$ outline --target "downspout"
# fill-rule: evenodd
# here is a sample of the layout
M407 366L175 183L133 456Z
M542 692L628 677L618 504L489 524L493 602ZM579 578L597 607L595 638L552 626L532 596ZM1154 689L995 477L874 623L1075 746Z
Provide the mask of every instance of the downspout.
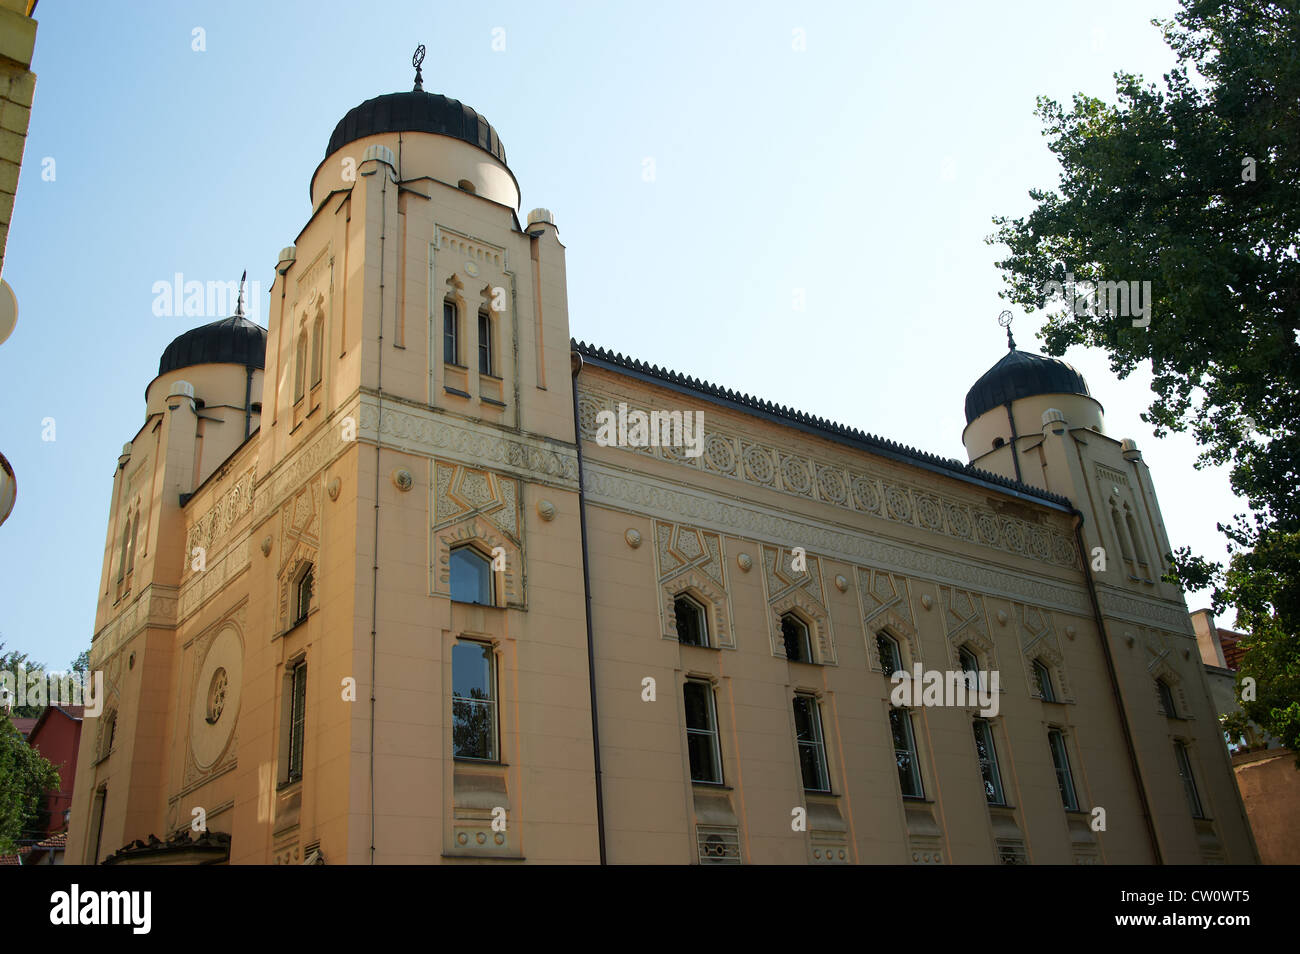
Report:
M607 865L605 829L597 706L597 694L594 670L594 644L591 591L589 572L588 541L583 466L582 440L578 409L577 377L583 366L583 359L575 349L572 353L572 396L575 443L577 451L578 489L586 627L587 650L589 677L589 692L593 742L593 752L599 852L599 864Z
M251 432L251 384L254 370L253 366L249 365L246 368L245 418L245 426L244 439L247 440Z
M1072 508L1076 541L1081 560L1108 675L1121 725L1131 769L1136 783L1144 820L1153 852L1155 865L1163 864L1163 861L1146 791L1140 770L1135 746L1120 689L1117 673L1107 637L1085 543L1082 535L1083 515L1077 508Z
M373 544L372 587L372 620L370 654L371 677L370 696L369 755L370 863L375 865L375 750L376 694L377 614L380 487L382 417L382 378L384 298L385 286L386 191L388 174L384 173L383 186L381 190L381 218L379 272L378 356L376 390L377 404L376 427L376 458L374 488L374 508L375 514Z
M1011 402L1008 402L1005 406L1010 426L1011 438L1011 451L1016 478L1018 482L1023 483L1022 475L1018 457L1018 439Z

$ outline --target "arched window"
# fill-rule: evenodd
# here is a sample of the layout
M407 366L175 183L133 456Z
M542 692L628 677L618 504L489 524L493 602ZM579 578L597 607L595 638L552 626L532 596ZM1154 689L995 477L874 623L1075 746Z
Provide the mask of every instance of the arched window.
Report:
M1110 512L1116 539L1119 544L1123 559L1131 561L1133 557L1125 534L1121 524L1121 518L1118 509L1112 500Z
M310 611L314 584L314 568L309 564L300 574L294 588L294 626L306 619Z
M479 310L478 317L478 342L479 372L485 375L494 376L492 325L491 317L486 308Z
M792 613L786 613L781 618L781 626L787 660L808 663L813 662L808 627L799 617Z
M313 388L321 382L323 373L322 366L324 323L324 313L318 313L313 325L311 349L311 384Z
M876 638L878 650L883 672L887 675L891 675L903 669L898 641L884 631L878 633Z
M1040 697L1044 702L1057 702L1049 668L1040 660L1035 659L1033 663L1034 676Z
M459 324L457 303L448 299L443 302L444 336L444 362L448 364L459 365Z
M295 356L294 401L296 403L303 398L305 391L305 384L307 369L306 365L307 357L307 336L305 330L299 337L296 345Z
M1131 511L1126 505L1124 511L1125 519L1135 554L1136 561L1143 566L1147 565L1145 553L1135 520Z
M674 612L679 642L686 645L709 647L709 639L706 610L700 603L688 595L680 594L674 599Z
M130 528L128 519L128 525L124 530L121 545L119 564L119 573L117 579L119 584L124 581L127 571L128 554L130 547Z
M490 563L473 545L462 545L451 550L449 557L450 595L452 600L460 602L478 604L490 606L494 605Z
M1155 682L1158 696L1165 715L1170 718L1179 718L1173 695L1170 685L1163 679L1157 678Z
M115 741L117 718L117 713L115 709L106 714L102 735L102 742L100 754L101 759L106 758L112 751Z
M981 685L979 660L974 651L964 644L958 650L958 660L961 671L965 673L968 688L976 691Z

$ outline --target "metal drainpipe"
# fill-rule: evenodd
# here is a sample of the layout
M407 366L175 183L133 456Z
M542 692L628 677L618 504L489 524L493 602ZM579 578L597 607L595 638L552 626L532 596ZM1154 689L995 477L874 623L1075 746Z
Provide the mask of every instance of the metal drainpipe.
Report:
M376 689L377 611L379 527L382 414L382 376L384 300L385 283L384 278L386 228L386 191L388 174L384 173L383 186L381 190L381 218L379 276L380 300L379 304L377 382L376 452L373 554L372 581L372 621L370 655L371 675L370 704L369 750L370 865L375 865L375 759Z
M251 385L254 368L250 364L246 369L245 419L245 426L244 439L247 440L251 432Z
M1135 746L1121 693L1116 670L1109 645L1082 532L1083 514L1076 508L1072 508L1077 547L1083 564L1084 573L1105 662L1122 728L1131 769L1136 783L1144 820L1153 852L1155 865L1163 864L1163 861L1146 791L1139 766Z
M589 691L591 714L599 852L599 862L602 866L607 864L601 764L598 725L597 694L594 670L594 642L589 571L588 544L583 467L582 440L578 410L577 378L583 366L583 359L575 349L570 354L578 359L572 368L572 398L578 473L578 490L585 606L587 648L589 675Z
M1023 483L1022 475L1018 457L1018 440L1012 407L1012 403L1008 402L1005 406L1010 426L1011 438L1011 452L1017 481Z

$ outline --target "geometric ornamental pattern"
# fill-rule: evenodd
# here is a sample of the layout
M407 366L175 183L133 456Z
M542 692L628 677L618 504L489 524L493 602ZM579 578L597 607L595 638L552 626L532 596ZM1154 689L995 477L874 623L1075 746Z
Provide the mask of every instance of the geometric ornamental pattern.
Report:
M692 596L705 607L708 618L708 646L735 649L735 643L727 591L721 540L718 534L679 524L654 521L656 569L660 596L659 600L663 639L678 639L675 605L677 597L684 593Z
M957 649L967 643L978 651L980 666L990 672L998 669L995 645L990 635L982 596L964 590L940 586L941 618L949 644L952 661L957 670L961 668Z
M795 570L793 550L762 545L765 589L767 593L769 634L773 656L786 657L786 650L781 621L783 614L793 612L807 625L815 663L825 665L837 665L837 658L831 624L826 605L819 559L811 555L804 555L805 569Z
M525 604L523 582L523 552L518 481L487 470L436 460L434 467L431 538L433 559L432 594L450 597L450 553L456 547L467 543L489 560L504 555L504 570L492 570L493 604L523 608Z
M711 427L702 437L700 456L691 457L674 447L628 447L622 448L734 480L869 515L1058 566L1077 569L1079 563L1073 536L1058 528L1004 514L964 499L908 485L896 474L864 466L856 460L851 467L832 460L797 454ZM623 397L584 389L579 392L578 415L582 437L594 442L597 432L597 415L602 410L613 411L619 402L634 403Z
M884 630L902 643L903 658L899 660L905 670L910 670L913 663L921 662L919 637L915 628L906 577L867 567L856 567L858 590L864 615L863 619L869 664L878 671L884 671L876 635Z
M1034 661L1042 662L1047 668L1054 684L1056 702L1075 703L1064 663L1064 658L1051 614L1041 609L1023 604L1015 604L1014 608L1018 622L1020 646L1027 682L1031 697L1041 698L1040 688L1034 675Z

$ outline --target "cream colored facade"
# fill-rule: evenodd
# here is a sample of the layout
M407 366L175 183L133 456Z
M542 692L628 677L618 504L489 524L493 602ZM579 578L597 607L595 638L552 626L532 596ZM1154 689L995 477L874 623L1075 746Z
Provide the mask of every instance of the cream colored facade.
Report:
M313 215L277 267L263 369L213 360L170 369L149 386L146 421L124 452L114 479L91 665L105 671L110 702L83 734L68 860L380 863L534 862L692 863L1240 863L1256 861L1181 593L1158 580L1168 544L1150 476L1137 451L1102 434L1099 404L1075 394L1039 395L1016 402L1017 438L990 454L1001 408L972 423L965 438L979 471L784 413L570 341L564 249L547 212L518 221L519 189L485 124L437 134L364 106L312 178ZM967 706L910 709L923 796L903 797L876 634L897 639L905 669L956 670L962 646L1001 676L998 713L988 720L1005 797L987 800ZM490 646L495 665L497 760L453 758L452 648L459 640ZM620 408L703 412L703 453L601 445L598 415ZM683 693L688 679L710 688L722 784L693 783ZM450 599L449 555L463 544L505 560L488 607ZM828 792L805 791L792 702L797 694L817 701ZM679 641L674 599L687 592L705 611L710 649ZM294 666L306 662L301 778L291 770ZM1065 811L1047 733L1057 731L1068 754L1078 811ZM787 660L780 619L791 612L807 625L812 662ZM1082 519L1082 548L1114 554L1095 579L1097 612L1073 526ZM1194 819L1173 750L1184 742L1204 810ZM459 361L443 361L445 301L462 321ZM475 317L491 323L491 374L479 371ZM1175 689L1180 719L1166 717L1152 683L1157 675ZM296 584L309 566L314 580L304 620L295 619ZM1032 665L1048 666L1059 702L1042 701ZM1135 520L1107 523L1113 501Z

